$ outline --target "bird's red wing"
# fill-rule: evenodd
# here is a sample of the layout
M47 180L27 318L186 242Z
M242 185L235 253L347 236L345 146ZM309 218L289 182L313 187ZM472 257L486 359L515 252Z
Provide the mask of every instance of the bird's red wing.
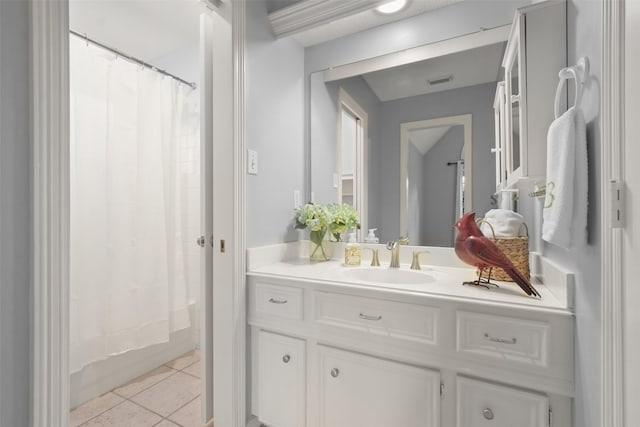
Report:
M511 262L498 248L491 240L483 236L470 236L465 240L464 244L468 252L474 255L481 261L490 266L502 268L515 268Z

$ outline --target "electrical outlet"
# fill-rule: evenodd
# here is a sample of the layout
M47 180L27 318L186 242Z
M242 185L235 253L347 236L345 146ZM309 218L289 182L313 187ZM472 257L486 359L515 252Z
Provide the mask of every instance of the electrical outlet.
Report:
M256 175L258 174L258 156L257 151L248 149L250 150L247 150L247 170L249 174Z
M299 208L301 204L300 191L298 190L294 190L293 194L294 200L294 209L298 209Z

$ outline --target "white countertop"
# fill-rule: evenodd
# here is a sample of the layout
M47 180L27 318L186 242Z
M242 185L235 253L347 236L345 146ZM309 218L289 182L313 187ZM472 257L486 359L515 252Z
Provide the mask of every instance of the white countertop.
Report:
M543 284L534 285L543 298L529 297L516 284L509 282L496 282L500 287L487 289L482 287L462 285L464 281L471 281L476 279L475 269L446 266L425 266L418 273L425 275L424 283L378 283L354 278L350 272L356 269L380 269L381 274L386 274L383 270L388 270L389 266L371 267L365 262L360 267L346 266L341 261L311 262L306 258L300 257L270 263L254 268L248 272L248 276L293 279L303 282L310 281L347 288L364 288L381 290L403 294L432 296L433 297L472 300L506 304L527 306L533 308L547 309L555 311L570 312L570 308ZM411 271L408 264L401 264L400 270Z

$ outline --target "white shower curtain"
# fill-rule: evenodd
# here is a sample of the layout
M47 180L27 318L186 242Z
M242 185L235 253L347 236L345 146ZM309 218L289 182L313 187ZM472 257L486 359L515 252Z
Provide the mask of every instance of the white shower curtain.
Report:
M168 341L170 333L190 326L189 307L197 298L189 289L188 282L196 280L200 272L186 254L191 250L184 242L194 240L193 230L199 227L198 213L194 211L193 196L198 194L197 126L191 107L193 89L170 78L117 57L112 53L71 36L71 254L70 279L71 371L75 372L92 362L131 350Z

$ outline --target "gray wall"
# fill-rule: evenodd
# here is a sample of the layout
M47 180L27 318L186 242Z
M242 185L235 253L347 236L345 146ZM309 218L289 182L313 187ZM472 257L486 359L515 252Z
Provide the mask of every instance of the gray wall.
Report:
M428 151L424 158L423 173L424 186L423 205L421 219L423 224L421 239L422 245L449 247L453 246L454 227L457 198L456 180L457 174L457 167L446 163L459 160L464 143L464 126L454 126Z
M582 105L587 123L587 136L589 171L588 245L583 248L567 251L548 245L544 247L545 254L576 273L576 349L575 368L576 392L574 425L584 427L599 427L600 352L599 335L601 320L600 307L601 291L600 276L601 272L600 259L601 250L600 183L601 178L600 161L600 89L602 52L601 41L601 2L592 0L569 0L568 5L568 63L574 65L580 56L588 56L591 62L591 77L585 88Z
M601 321L600 307L601 289L600 277L601 271L600 256L601 252L600 181L601 177L600 164L600 88L602 52L601 41L601 2L593 0L568 0L567 5L567 39L568 65L574 65L581 56L588 56L590 60L590 78L585 85L582 106L587 124L587 142L589 169L588 243L585 247L566 250L544 243L542 250L545 255L576 275L575 309L576 313L575 358L575 385L576 391L574 413L574 427L599 427L599 389L600 353L599 336ZM529 200L522 199L521 207L524 217L532 218L535 213ZM572 92L568 99L573 100Z
M304 49L295 41L288 39L275 40L267 16L266 4L262 1L251 1L247 3L246 90L246 134L247 148L258 151L258 175L247 175L247 246L251 247L298 239L298 233L292 228L293 212L293 190L300 190L304 201L304 175L305 155L303 142L304 134Z
M31 284L31 171L31 147L29 131L29 26L28 3L24 0L0 1L0 250L0 427L25 427L29 425L30 384L31 380L30 364Z
M378 126L379 136L372 151L379 153L377 162L369 172L377 184L378 204L371 210L376 213L369 216L371 227L378 227L381 241L387 241L398 237L400 232L398 214L400 203L400 123L466 114L472 114L473 162L473 208L481 217L487 210L492 209L490 196L495 190L495 159L490 150L494 145L494 121L493 102L496 86L495 82L470 87L445 91L387 102L381 104Z

